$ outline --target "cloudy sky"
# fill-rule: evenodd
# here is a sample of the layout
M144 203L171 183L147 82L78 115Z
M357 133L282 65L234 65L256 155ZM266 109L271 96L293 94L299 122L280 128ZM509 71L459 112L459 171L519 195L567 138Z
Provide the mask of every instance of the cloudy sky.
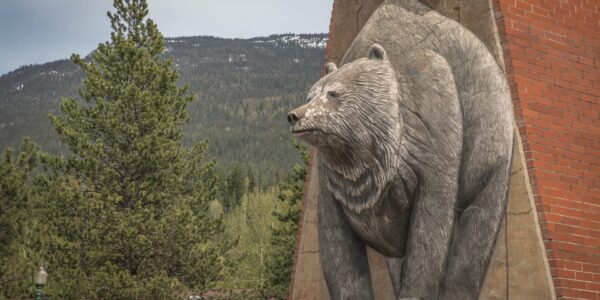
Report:
M69 57L72 53L87 54L101 42L109 39L110 25L105 13L112 8L112 1L108 0L0 0L0 74L4 74L23 65L46 62ZM167 37L199 35L209 35L225 37L240 37L244 38L269 35L275 33L327 33L332 0L148 0L150 16L158 25L160 31Z

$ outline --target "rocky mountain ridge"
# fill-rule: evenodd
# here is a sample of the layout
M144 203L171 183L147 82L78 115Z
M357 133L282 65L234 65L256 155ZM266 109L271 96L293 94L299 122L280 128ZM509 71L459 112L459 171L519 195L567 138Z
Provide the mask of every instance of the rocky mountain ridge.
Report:
M306 91L319 77L323 60L323 52L327 39L326 34L285 34L247 39L229 39L205 36L166 38L163 57L173 57L173 64L180 76L180 83L188 85L190 93L195 95L197 100L188 107L190 120L185 129L185 141L190 142L206 139L210 141L208 156L216 159L223 165L240 164L255 167L268 182L285 173L296 159L297 155L289 144L291 139L285 119L286 112L304 101ZM60 114L59 102L64 97L75 97L82 78L82 71L67 59L52 62L25 66L0 76L0 149L17 147L23 137L28 136L42 145L45 150L53 152L64 151L47 119L48 113Z

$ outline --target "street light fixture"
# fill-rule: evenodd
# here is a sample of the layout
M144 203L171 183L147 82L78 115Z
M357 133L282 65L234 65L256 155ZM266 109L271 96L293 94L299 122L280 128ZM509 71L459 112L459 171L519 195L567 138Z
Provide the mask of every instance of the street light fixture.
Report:
M40 266L38 271L35 276L34 281L36 287L35 292L35 300L41 300L42 298L42 289L43 287L46 283L48 275L43 266Z

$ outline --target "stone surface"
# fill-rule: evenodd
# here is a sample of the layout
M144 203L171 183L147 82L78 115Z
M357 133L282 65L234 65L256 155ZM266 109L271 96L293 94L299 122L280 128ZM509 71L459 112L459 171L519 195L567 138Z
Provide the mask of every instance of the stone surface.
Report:
M507 293L508 289L507 267L508 269L507 260L508 254L506 244L507 242L506 218L502 224L502 228L499 234L491 261L480 294L480 299L501 300L509 298Z
M519 139L517 138L513 155L509 191L509 199L506 217L504 224L505 228L500 233L494 253L481 294L479 299L554 299L553 289L541 242L541 236L538 230L537 218L527 186L527 177L522 152L522 145Z
M503 228L500 233L481 294L480 299L550 299L555 298L543 247L532 199L523 158L521 141L517 139L513 157L507 214ZM313 165L308 186L300 235L291 299L330 299L323 279L318 251L316 224L316 199L318 184L316 165ZM490 2L486 0L426 0L425 3L440 13L458 21L478 36L489 49L501 66L504 64ZM339 62L360 29L382 0L335 0L330 29L330 37L326 52L325 61ZM367 249L376 299L393 299L393 292L383 257L373 250Z
M328 299L329 297L324 283L319 256L318 249L317 228L316 224L317 216L317 204L318 180L317 168L314 167L309 170L308 179L308 183L305 200L303 204L303 216L301 222L301 232L297 247L298 247L292 286L292 290L290 295L292 299L305 299L309 300ZM314 152L311 158L313 161L317 158Z
M539 229L538 220L528 185L525 163L521 149L522 145L518 137L514 153L511 176L511 183L509 192L510 196L507 211L507 233L506 240L508 252L507 269L508 286L507 288L509 299L550 299L555 297L546 257L545 257Z
M386 263L384 257L374 250L367 247L367 252L371 274L371 278L373 289L375 299L388 300L394 300L394 294L392 285L387 269Z
M368 18L383 0L335 0L332 16L330 31L330 37L326 53L325 61L332 61L338 65L346 51Z
M501 48L499 42L496 26L493 16L493 11L491 7L491 3L487 0L424 0L422 2L442 14L457 21L474 33L484 43L503 68L503 60L501 57Z

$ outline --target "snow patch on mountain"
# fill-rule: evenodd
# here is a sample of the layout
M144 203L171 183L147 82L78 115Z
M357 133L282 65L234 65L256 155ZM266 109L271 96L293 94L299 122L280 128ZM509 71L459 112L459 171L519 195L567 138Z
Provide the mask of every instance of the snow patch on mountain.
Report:
M53 70L45 72L40 72L36 75L34 76L52 76L52 75L64 77L65 75L64 73Z
M277 35L271 36L265 39L258 39L253 42L256 43L267 43L274 44L277 46L289 44L295 44L303 48L317 48L324 49L327 43L327 37L308 35L284 34L286 35Z

